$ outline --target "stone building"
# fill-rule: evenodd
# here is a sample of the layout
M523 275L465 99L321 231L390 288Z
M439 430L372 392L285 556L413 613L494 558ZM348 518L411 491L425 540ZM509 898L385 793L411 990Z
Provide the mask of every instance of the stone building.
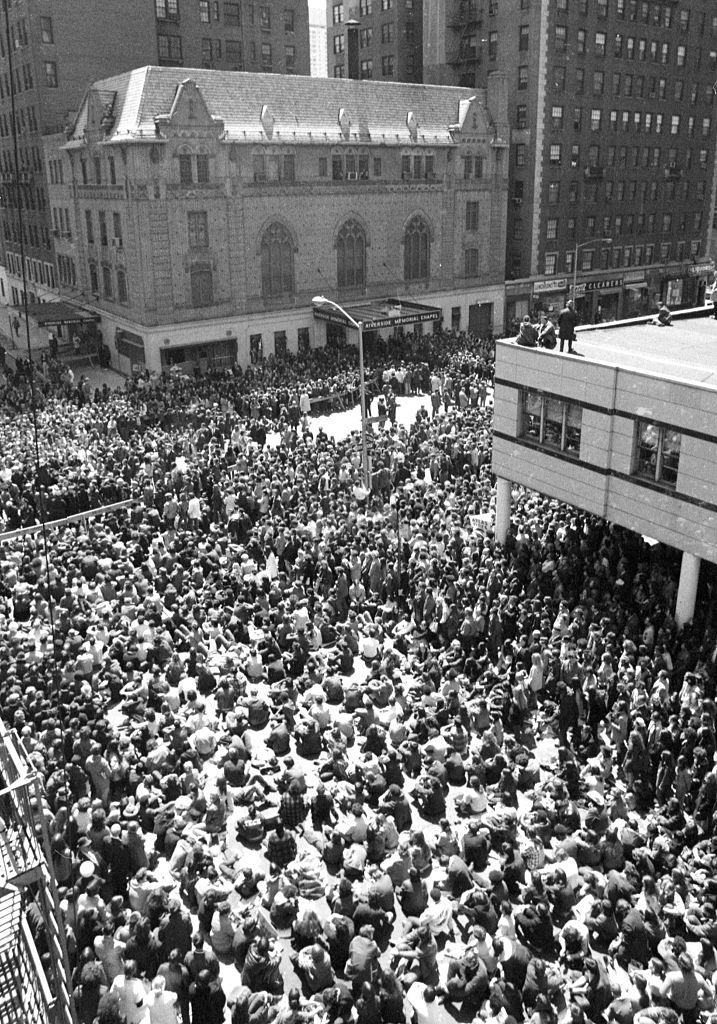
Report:
M45 140L52 218L66 227L56 246L61 293L100 315L103 335L118 369L241 362L325 342L325 324L314 322L310 298L319 292L343 303L390 296L440 308L443 323L484 333L503 318L503 262L507 184L505 79L496 73L482 90L210 71L147 67L94 84L87 92L71 134Z

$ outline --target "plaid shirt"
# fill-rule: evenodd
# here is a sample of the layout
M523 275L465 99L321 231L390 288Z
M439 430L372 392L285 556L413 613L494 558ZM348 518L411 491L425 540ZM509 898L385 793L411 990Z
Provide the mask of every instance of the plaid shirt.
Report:
M545 850L542 841L537 837L532 837L520 851L527 870L533 871L542 868L545 863Z
M271 833L268 839L267 848L267 857L270 862L280 867L284 867L290 863L296 856L297 848L295 840L291 834L285 832L283 836L280 836L275 833Z
M280 806L280 817L286 828L292 829L297 828L304 820L307 814L308 809L303 797L301 794L294 794L287 792L282 796Z

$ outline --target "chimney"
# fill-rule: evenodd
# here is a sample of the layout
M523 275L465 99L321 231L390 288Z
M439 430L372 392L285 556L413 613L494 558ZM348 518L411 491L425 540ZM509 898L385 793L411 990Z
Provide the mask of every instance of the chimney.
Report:
M346 33L346 49L347 77L350 79L359 80L360 76L359 47L359 22L354 19L351 19L345 23Z

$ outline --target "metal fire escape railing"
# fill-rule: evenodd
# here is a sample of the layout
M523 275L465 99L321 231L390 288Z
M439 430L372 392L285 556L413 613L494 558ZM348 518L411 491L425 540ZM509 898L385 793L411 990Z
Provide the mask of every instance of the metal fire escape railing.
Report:
M465 71L481 62L482 47L478 34L483 22L483 7L480 0L461 0L455 6L454 11L448 23L453 32L454 38L454 46L448 58L448 63Z
M64 927L53 870L49 835L44 813L44 793L41 778L29 759L17 735L0 721L0 1024L76 1024ZM25 912L27 905L34 901L43 923L48 969L44 968Z

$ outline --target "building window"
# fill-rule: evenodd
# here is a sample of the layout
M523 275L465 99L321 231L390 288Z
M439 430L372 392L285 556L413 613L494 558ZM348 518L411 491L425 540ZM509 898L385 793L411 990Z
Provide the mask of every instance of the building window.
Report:
M515 145L515 162L516 166L524 166L526 158L526 145L523 143L519 143Z
M519 51L529 51L529 25L524 24L519 26Z
M361 60L360 67L360 79L373 79L373 60L371 59Z
M95 263L89 263L88 267L89 271L90 285L90 290L95 297L99 294L99 280L97 267Z
M227 39L225 43L225 58L227 63L232 70L243 70L243 57L242 44L240 40Z
M231 28L237 28L241 26L240 6L238 2L224 2L224 22L226 27Z
M601 32L596 32L595 39L595 52L596 56L605 56L606 50L606 33L599 31Z
M208 237L208 215L206 211L188 212L188 234L189 246L192 248L207 248L209 244Z
M582 410L580 405L555 398L527 389L522 389L522 418L520 436L530 440L544 448L560 451L574 458L579 458L581 434Z
M360 16L364 17L368 16L372 14L372 0L360 0Z
M41 37L42 44L54 44L54 38L52 20L50 17L40 17Z
M394 55L384 55L382 58L382 76L385 78L392 78L394 75Z
M288 230L283 224L277 222L270 225L262 235L261 246L262 295L265 299L293 294L295 289L294 274L294 246L292 238Z
M546 239L550 240L554 240L557 238L558 228L558 218L548 218L546 228Z
M546 253L544 259L544 272L546 276L552 276L556 274L557 270L557 253Z
M344 3L333 4L332 13L332 21L334 25L343 23L344 19Z
M92 212L89 210L85 210L85 217L86 235L88 244L93 245L94 243L94 233Z
M44 64L46 85L50 88L58 88L57 69L57 64L53 61L46 61Z
M191 184L193 181L192 157L188 154L179 154L179 179L181 184Z
M526 90L528 87L528 65L523 65L518 67L518 90Z
M210 4L209 0L199 0L199 18L201 23L208 24L210 21Z
M662 426L646 421L638 420L636 425L635 450L633 474L644 479L656 482L673 489L676 487L679 464L681 441L680 433L668 427Z
M121 303L126 304L128 301L128 294L126 273L123 268L118 268L116 272L117 282L117 300Z
M562 148L560 143L555 143L550 145L549 156L550 165L561 165Z
M349 220L340 229L337 240L337 281L339 289L364 287L366 278L366 243L365 232L359 223L354 220Z
M548 186L548 200L549 204L554 205L558 203L560 199L560 184L559 180L554 182L550 182Z
M295 12L290 9L284 9L284 29L285 33L295 33Z
M192 307L201 307L208 306L213 304L213 284L212 271L210 267L203 265L194 265L190 271L191 301Z
M104 298L113 299L112 274L111 267L103 265L102 269L103 291Z
M263 70L271 70L272 64L272 48L270 43L261 43L261 65Z
M372 44L373 29L370 27L360 29L359 36L359 42L360 48L366 48Z
M518 104L516 108L516 127L518 130L527 128L527 105L523 104Z
M479 201L475 200L471 200L466 202L466 220L465 227L466 231L477 231L479 224Z
M196 158L196 167L197 177L196 179L198 183L205 183L209 182L209 157L205 154L198 154Z
M476 248L470 248L465 250L464 259L464 269L466 278L475 278L479 276L480 251Z
M591 132L599 132L601 129L601 122L602 112L600 108L593 108L591 111Z
M381 25L381 44L392 44L394 37L394 22L387 22Z
M182 60L182 37L177 35L172 35L158 34L157 38L158 44L158 58L160 64L181 64Z
M98 217L99 221L100 243L105 248L108 244L108 236L106 215L104 211L99 211Z
M555 50L559 53L565 53L567 50L567 26L563 25L555 25Z
M335 34L333 41L333 50L334 54L339 54L344 52L344 38L343 34Z
M488 37L488 60L493 61L497 60L498 48L498 33L495 31L490 31Z
M407 226L404 237L404 279L408 281L413 280L427 280L430 275L430 235L428 227L422 217L414 216Z
M561 131L563 127L564 110L563 106L553 106L551 114L551 129Z
M295 72L296 64L296 50L295 46L286 44L284 48L285 54L285 69L287 74L292 74Z

